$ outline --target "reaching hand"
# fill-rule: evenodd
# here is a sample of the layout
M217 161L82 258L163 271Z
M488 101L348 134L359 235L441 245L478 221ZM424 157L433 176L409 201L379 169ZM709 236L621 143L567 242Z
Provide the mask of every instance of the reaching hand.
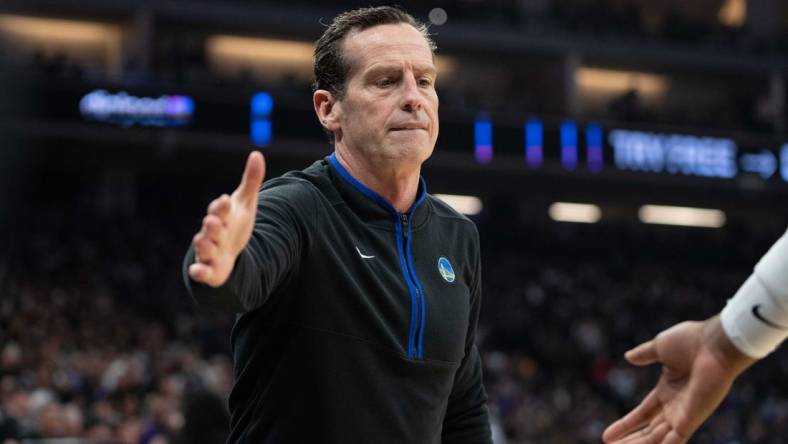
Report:
M196 281L215 287L223 285L231 274L237 257L250 240L253 229L257 207L259 189L265 174L265 164L262 154L256 151L249 154L240 185L230 196L225 194L211 202L202 223L202 228L193 238L196 256L193 264L189 266L189 275Z
M726 336L718 317L701 322L683 322L663 331L653 339L627 352L626 359L634 365L642 366L657 363L663 364L662 374L655 387L636 408L607 428L602 436L605 443L626 444L683 444L715 410L727 394L735 378L755 361L734 348Z

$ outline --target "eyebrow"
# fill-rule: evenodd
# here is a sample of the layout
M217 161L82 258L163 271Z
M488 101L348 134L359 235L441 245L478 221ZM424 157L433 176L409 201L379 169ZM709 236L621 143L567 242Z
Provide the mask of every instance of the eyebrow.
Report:
M401 65L397 64L377 64L365 72L365 76L375 75L382 72L391 71L401 71ZM418 74L425 74L433 76L437 76L437 70L435 67L426 65L422 65L418 66L414 66L414 71Z

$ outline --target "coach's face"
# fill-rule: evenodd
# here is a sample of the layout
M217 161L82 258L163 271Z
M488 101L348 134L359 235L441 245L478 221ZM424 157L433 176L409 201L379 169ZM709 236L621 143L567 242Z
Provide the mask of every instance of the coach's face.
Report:
M347 34L343 47L343 54L349 69L344 97L335 103L337 131L334 131L337 143L374 161L393 161L408 164L419 165L431 155L438 136L438 99L435 88L436 74L432 51L423 35L410 24L386 24Z

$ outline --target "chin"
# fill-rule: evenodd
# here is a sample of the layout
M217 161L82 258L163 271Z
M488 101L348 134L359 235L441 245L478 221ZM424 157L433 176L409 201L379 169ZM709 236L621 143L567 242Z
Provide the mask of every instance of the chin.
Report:
M387 151L396 157L411 158L419 157L432 150L422 141L410 140L412 141L407 141L393 142Z

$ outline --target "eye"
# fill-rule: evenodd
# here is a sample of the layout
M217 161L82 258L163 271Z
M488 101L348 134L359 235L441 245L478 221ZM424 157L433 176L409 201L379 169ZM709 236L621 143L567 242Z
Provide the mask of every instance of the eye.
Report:
M428 87L432 86L433 82L433 80L429 77L423 77L419 79L419 85L424 87Z
M390 77L384 77L380 79L376 82L376 83L378 87L386 87L394 85L395 81L396 80Z

